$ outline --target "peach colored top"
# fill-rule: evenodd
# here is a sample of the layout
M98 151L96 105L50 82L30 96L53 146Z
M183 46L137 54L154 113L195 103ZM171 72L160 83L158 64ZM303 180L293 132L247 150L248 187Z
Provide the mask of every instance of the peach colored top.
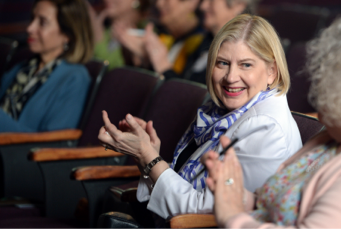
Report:
M302 190L302 196L299 215L298 214L297 224L287 228L341 228L341 198L340 194L341 186L341 154L340 154L320 168ZM284 228L272 223L261 223L250 216L246 213L241 213L230 218L225 226L228 228ZM328 142L331 138L325 130L305 144L304 147L289 159L282 164L277 171L281 170L305 154L310 152L315 146ZM247 206L253 206L254 199L248 197Z

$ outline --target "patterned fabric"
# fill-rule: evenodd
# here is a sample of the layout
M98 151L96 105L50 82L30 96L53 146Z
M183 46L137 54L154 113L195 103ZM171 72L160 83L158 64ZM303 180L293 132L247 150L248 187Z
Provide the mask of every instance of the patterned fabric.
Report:
M61 59L54 60L47 64L41 69L37 71L39 64L38 58L34 58L25 65L23 67L18 73L15 79L12 83L10 87L6 91L6 93L0 101L0 107L10 116L15 120L19 120L18 119L26 103L34 94L47 80L49 76L56 66L61 63Z
M200 34L194 34L190 36L187 37L184 41L183 45L176 58L173 65L173 71L177 73L177 74L181 74L185 68L188 57L199 47L202 42L204 38L204 34L198 33ZM164 34L159 34L159 38L167 47L169 51L174 44L175 40L172 36Z
M250 213L257 220L264 222L275 222L279 225L283 226L296 225L297 220L300 208L299 209L302 196L302 190L318 169L335 156L338 143L333 141L327 144L319 146L315 148L308 154L304 155L294 163L291 164L268 179L261 189L257 201L257 210Z
M198 191L206 187L205 180L208 174L207 171L201 176L194 180L193 179L196 175L204 166L199 162L202 155L210 150L214 150L219 144L219 138L246 112L253 106L269 97L274 95L278 92L276 88L269 91L261 91L248 102L240 108L229 112L224 108L220 108L212 101L210 101L206 104L198 109L197 113L197 117L190 126L181 139L176 147L171 167L173 169L181 152L185 149L190 142L194 139L199 147L197 151L202 151L194 159L188 160L182 169L180 169L179 175L188 182L192 183L194 188Z

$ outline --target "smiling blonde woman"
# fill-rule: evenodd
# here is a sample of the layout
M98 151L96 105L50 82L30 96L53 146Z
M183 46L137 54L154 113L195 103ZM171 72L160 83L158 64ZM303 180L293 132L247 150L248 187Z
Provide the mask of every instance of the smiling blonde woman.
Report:
M267 178L275 172L279 165L296 151L301 148L302 144L298 128L290 112L285 94L289 86L289 76L281 44L272 26L266 21L260 17L243 14L236 17L225 25L216 36L210 49L207 77L207 84L213 100L198 109L196 118L180 140L174 154L174 158L170 166L159 158L159 150L160 142L153 127L151 122L148 122L144 131L132 116L127 114L125 122L130 129L127 133L119 130L111 123L105 112L103 116L105 125L100 131L99 138L107 146L135 156L141 168L141 173L150 177L140 179L137 194L139 201L150 201L147 208L165 219L178 214L191 213L207 213L212 212L214 199L212 194L206 185L207 171L197 177L196 175L203 167L199 159L210 150L222 151L218 139L224 135L232 139L239 138L235 146L236 153L243 169L245 188L251 192L264 183ZM151 162L158 162L150 170Z

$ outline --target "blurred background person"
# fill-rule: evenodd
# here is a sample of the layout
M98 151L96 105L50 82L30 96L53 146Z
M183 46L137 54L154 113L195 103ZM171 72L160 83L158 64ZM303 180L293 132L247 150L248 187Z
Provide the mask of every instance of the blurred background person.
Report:
M109 69L124 66L127 62L131 62L129 53L125 53L121 46L120 42L117 39L117 35L114 29L115 25L119 24L127 28L137 28L141 29L145 27L150 4L148 0L103 0L104 8L98 15L89 3L88 6L89 11L94 34L95 42L94 57L98 59L109 61Z
M180 52L177 61L172 61L173 55L172 54L173 50L179 49L178 44L173 46L173 48L167 52L167 48L157 38L150 28L147 29L144 41L145 46L141 45L141 49L145 48L145 52L136 48L135 54L142 56L145 54L145 58L151 61L152 66L155 71L164 75L166 79L177 78L182 78L205 84L206 82L206 67L208 52L209 48L214 36L224 24L236 16L242 13L255 13L255 10L258 0L203 0L200 4L200 9L203 14L203 25L208 32L205 33L203 38L202 35L194 37L188 41ZM172 23L173 20L167 19L167 17L163 18L162 13L163 7L166 8L168 3L162 0L157 2L157 7L160 11L160 24L164 25L166 28L170 27L170 34L174 34L171 31L176 30L176 26L184 27L180 23ZM137 42L127 34L128 35L121 35L122 43L128 47L132 47L132 43L137 44ZM172 39L167 39L168 37L160 34L160 39L166 45ZM120 34L124 34L125 30L120 30ZM184 54L187 48L187 55ZM178 4L182 4L180 0Z
M233 149L229 150L223 162L219 161L217 154L211 151L206 156L206 164L210 175L206 182L215 195L215 216L219 227L234 228L337 228L341 226L341 208L339 204L341 184L341 159L340 155L341 149L341 95L340 91L341 83L341 18L333 22L331 26L324 30L320 36L309 43L307 49L308 57L307 68L311 75L312 82L309 93L309 99L318 112L319 120L325 125L326 129L306 143L303 148L286 161L280 165L276 173L267 180L263 186L258 189L255 195L245 190L243 186L243 173ZM220 141L225 146L230 142L226 137Z
M28 132L45 131L69 128L76 128L80 119L90 83L90 77L85 67L81 64L87 62L92 55L93 45L93 34L91 29L89 16L86 9L86 3L82 0L37 0L34 4L31 22L27 29L28 37L27 41L31 51L37 54L34 58L18 64L4 74L1 79L0 96L0 132Z
M158 36L154 31L154 27L152 24L148 24L144 36L138 38L129 34L124 26L117 27L118 38L122 44L136 56L134 64L138 66L149 67L149 63L153 69L160 74L164 74L167 79L174 77L174 75L181 75L186 71L188 58L197 50L204 38L204 30L200 22L198 8L200 0L156 0L156 8L159 14L157 23L165 29L166 33L162 33Z

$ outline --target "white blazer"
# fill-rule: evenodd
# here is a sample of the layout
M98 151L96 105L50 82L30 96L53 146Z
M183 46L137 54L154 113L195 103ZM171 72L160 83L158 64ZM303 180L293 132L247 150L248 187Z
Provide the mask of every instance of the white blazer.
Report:
M302 147L301 137L296 123L291 114L288 105L286 95L280 96L273 96L256 104L252 107L229 128L225 134L230 138L234 138L238 137L239 141L235 144L234 148L243 169L244 181L245 188L252 192L257 188L262 186L268 177L275 173L280 164L286 160ZM159 177L153 188L151 188L152 183L150 179L145 179L141 176L137 192L137 198L140 202L150 200L147 208L165 219L178 214L195 213L212 213L214 200L213 195L207 187L200 191L195 190L192 185L179 176L173 169L166 169ZM218 151L223 150L219 144ZM190 160L196 153L195 151L189 159ZM185 167L183 166L179 172Z

